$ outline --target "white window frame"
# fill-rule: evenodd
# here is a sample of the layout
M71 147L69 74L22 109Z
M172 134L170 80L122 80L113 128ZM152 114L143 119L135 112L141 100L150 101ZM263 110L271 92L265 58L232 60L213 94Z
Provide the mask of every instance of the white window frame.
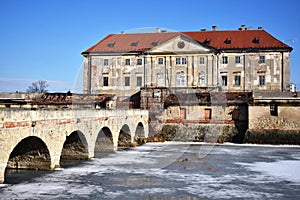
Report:
M199 64L205 64L205 57L200 57L199 60Z
M185 74L183 70L179 71L177 71L176 74L176 86L181 87L186 86L186 78Z

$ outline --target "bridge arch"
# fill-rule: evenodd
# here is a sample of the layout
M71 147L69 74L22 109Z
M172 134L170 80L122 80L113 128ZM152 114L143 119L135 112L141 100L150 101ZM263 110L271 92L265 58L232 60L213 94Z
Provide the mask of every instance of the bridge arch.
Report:
M98 133L95 141L95 145L94 152L110 152L114 150L113 135L113 134L110 128L106 126L104 126Z
M118 147L124 148L125 147L131 147L132 142L131 137L131 131L129 127L129 125L125 124L121 127L121 128L118 135Z
M40 138L35 136L27 136L21 138L18 140L10 140L6 142L8 144L7 153L0 151L1 160L0 165L0 183L4 182L5 173L6 169L12 168L25 169L43 169L48 170L52 168L51 156L51 152L44 141ZM31 161L26 163L22 157L22 156L29 161ZM39 149L42 148L42 150Z
M142 122L139 122L136 127L135 132L135 140L139 139L140 138L144 138L145 136L145 130L144 126Z
M76 131L71 132L71 134L67 136L62 149L60 159L69 160L75 159L78 160L84 160L89 159L88 145L87 140L85 136L80 130L76 130Z
M35 169L50 170L51 168L51 159L50 152L47 146L44 142L43 140L38 137L34 136L28 136L20 141L17 145L14 146L10 154L8 159L6 168L21 169Z

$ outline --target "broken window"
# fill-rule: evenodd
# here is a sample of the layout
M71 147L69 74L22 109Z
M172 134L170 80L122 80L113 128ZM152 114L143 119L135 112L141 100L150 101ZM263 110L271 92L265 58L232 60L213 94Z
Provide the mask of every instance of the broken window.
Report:
M270 104L270 112L271 116L278 116L278 106L275 104Z
M108 86L108 77L103 77L103 86Z
M211 117L211 111L213 111L209 108L205 108L207 109L204 109L204 119L207 120L211 119L212 115Z

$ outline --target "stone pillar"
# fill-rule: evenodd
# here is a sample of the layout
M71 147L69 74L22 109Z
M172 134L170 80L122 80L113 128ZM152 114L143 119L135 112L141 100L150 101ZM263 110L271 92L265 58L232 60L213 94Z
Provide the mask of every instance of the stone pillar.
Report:
M7 163L2 161L0 161L0 184L2 184L4 182L5 172L6 167Z
M119 132L119 130L117 126L115 124L113 127L112 125L111 133L112 131L113 141L113 150L116 151L117 151L118 147Z

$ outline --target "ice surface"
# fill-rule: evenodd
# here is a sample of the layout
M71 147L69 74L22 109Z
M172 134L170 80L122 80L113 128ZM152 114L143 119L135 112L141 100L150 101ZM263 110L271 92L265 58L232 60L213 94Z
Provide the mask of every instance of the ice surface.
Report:
M297 170L300 166L300 152L299 148L291 147L278 148L273 146L240 145L228 144L215 146L210 144L211 149L207 157L202 159L198 155L202 145L210 145L208 144L173 142L164 143L149 143L133 149L108 154L104 157L98 157L77 166L59 169L16 185L0 185L0 199L33 199L67 199L126 199L130 197L134 199L145 199L149 197L166 195L173 196L184 194L194 195L202 199L292 199L290 195L299 194L300 188L300 174Z
M300 184L300 170L299 172L300 166L300 160L279 160L281 161L271 162L259 162L255 163L251 166L249 166L249 169L254 171L261 172L274 177L288 181L289 181Z

